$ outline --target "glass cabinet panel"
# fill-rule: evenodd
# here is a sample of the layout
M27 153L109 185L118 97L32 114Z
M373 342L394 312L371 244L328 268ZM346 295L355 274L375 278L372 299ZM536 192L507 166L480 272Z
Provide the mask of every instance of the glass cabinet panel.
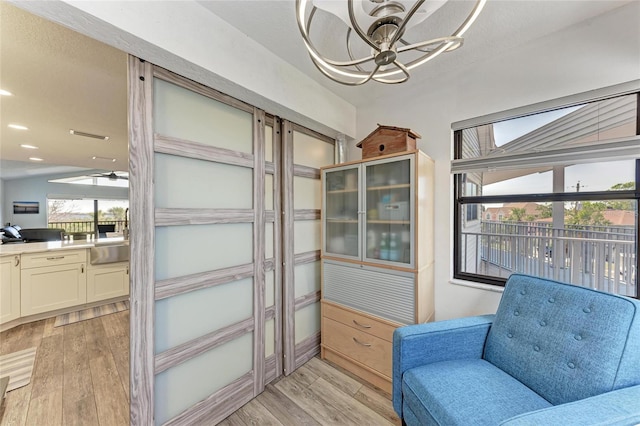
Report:
M396 262L411 265L413 257L412 252L413 191L411 183L412 173L412 158L405 158L401 159L385 160L364 164L364 171L365 205L366 217L364 230L365 238L365 249L364 258L368 260Z
M356 257L360 256L359 248L360 244L358 215L359 207L359 193L358 189L359 179L359 168L357 165L338 169L325 170L325 180L324 221L325 225L324 246L325 253L339 255Z

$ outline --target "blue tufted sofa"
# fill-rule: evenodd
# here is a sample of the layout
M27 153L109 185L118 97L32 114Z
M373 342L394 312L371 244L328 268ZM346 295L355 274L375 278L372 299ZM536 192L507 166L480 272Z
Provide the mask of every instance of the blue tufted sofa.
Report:
M496 314L401 327L393 335L393 407L407 425L502 425L506 426L573 425L640 425L640 301L571 285L514 273L508 280Z

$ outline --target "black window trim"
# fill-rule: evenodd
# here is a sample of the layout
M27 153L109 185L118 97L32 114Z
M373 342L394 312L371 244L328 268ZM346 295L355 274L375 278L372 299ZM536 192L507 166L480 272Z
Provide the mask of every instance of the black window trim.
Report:
M636 216L636 248L640 247L640 158L636 158L635 163L635 180L636 186L634 190L614 191L597 191L574 193L513 194L488 196L463 196L465 173L458 173L453 175L454 204L453 209L454 218L453 223L453 278L478 283L504 287L508 278L464 272L461 271L462 247L460 236L463 224L463 205L473 203L479 204L486 203L529 202L578 201L600 201L609 199L622 200L636 200L638 212ZM454 159L461 158L462 150L462 133L464 129L457 126L451 126L455 129L453 134L454 150ZM640 135L640 92L635 92L637 101L636 118L636 135ZM636 294L635 298L640 299L640 277L636 276ZM640 271L640 256L636 255L636 271ZM621 93L616 96L608 96L608 98L627 95L633 93ZM584 102L583 104L599 101L603 98ZM553 109L561 109L567 106L559 106ZM550 111L548 109L540 111L540 113ZM483 219L481 214L479 219Z

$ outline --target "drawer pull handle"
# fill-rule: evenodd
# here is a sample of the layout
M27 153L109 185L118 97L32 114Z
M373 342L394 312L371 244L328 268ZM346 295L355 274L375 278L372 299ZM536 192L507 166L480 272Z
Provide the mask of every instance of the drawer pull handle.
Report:
M53 257L47 257L47 260L55 260L64 259L64 256L57 256Z
M356 321L357 320L352 320L355 325L363 328L368 329L372 328L372 326L368 325L361 324Z
M373 346L369 343L363 343L359 341L354 337L352 338L354 342L362 346L369 347Z
M20 258L17 256L14 257L15 263L16 268L18 265L19 267L20 262Z

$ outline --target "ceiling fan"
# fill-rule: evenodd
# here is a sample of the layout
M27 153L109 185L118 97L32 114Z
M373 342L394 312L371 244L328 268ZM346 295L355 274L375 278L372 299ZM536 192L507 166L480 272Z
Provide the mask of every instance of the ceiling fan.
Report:
M124 180L128 180L128 176L123 176L119 175L114 171L109 172L111 173L102 173L91 175L93 177L104 177L109 179L110 180L114 181L120 179Z

